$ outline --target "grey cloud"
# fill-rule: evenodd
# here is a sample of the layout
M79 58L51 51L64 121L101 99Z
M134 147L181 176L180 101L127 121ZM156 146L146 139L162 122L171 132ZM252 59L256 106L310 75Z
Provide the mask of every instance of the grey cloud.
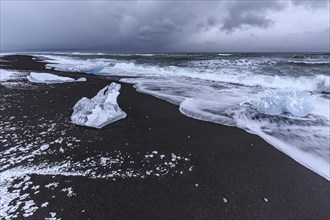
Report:
M152 25L153 26L146 25L140 28L139 31L139 35L136 37L140 40L145 41L151 41L157 39L161 39L168 38L172 36L172 34L177 33L182 31L183 30L177 26L179 25L177 25L169 19L168 18L164 18L164 19L159 21L155 21Z
M264 15L256 13L250 12L249 13L245 13L237 16L236 15L234 19L230 18L226 18L221 28L221 29L229 32L233 31L237 29L240 29L246 26L246 27L250 27L267 28L272 24L274 23L273 21L269 19Z
M272 34L264 36L274 36L273 45L284 48L283 39L276 41L283 33L270 27L281 19L269 15L274 12L278 12L280 16L290 19L290 15L280 12L289 4L286 0L258 1L232 0L234 1L182 1L178 2L166 1L37 1L1 1L0 38L0 44L1 52L7 51L66 50L116 52L172 52L229 50L236 51L253 50L252 45L244 45L247 39L254 39L260 48L270 43L259 36L260 30ZM315 31L315 28L310 26L306 27L298 24L295 38L306 31ZM315 4L311 1L301 6L300 2L294 2L293 6L298 10L307 11L307 5L311 4L315 8ZM320 8L315 15L318 20L323 19L325 9ZM315 42L304 42L303 46L313 47ZM329 23L323 22L320 28L324 29L329 27ZM305 17L299 17L294 19L304 21ZM245 30L251 28L252 35ZM233 33L228 36L222 33ZM322 41L326 48L327 44ZM213 42L207 44L203 42ZM319 15L320 10L323 14Z
M313 9L317 9L321 8L326 7L329 5L329 0L316 0L312 1L300 0L292 0L292 4L296 6L303 6L307 8Z
M222 19L222 24L221 29L227 32L231 32L245 27L249 27L268 28L274 22L267 17L268 11L277 11L282 10L285 6L284 2L278 1L257 1L253 2L249 1L236 1L229 3L228 8L228 15Z
M196 26L198 32L205 32L211 29L211 28L218 27L219 27L220 23L219 20L218 20L212 16L211 16L205 21L207 22L199 22Z

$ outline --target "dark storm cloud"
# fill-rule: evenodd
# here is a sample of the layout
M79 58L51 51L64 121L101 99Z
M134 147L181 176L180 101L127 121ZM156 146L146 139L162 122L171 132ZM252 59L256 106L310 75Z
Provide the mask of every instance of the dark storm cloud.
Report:
M146 41L149 42L155 40L163 39L171 37L174 33L182 32L182 29L177 26L174 22L167 18L160 21L155 21L151 26L147 25L140 28L139 29L139 33L137 38L142 41Z
M222 20L222 24L221 29L229 32L246 27L268 28L274 21L266 17L269 11L276 11L281 10L285 7L285 3L278 1L258 1L254 2L248 1L236 1L228 5L228 15Z
M238 51L253 50L251 42L260 41L266 43L256 45L255 49L264 48L270 43L259 35L261 29L267 31L273 40L272 45L286 48L282 44L282 36L299 37L299 33L312 32L316 37L315 30L304 22L312 19L299 14L294 19L302 22L293 28L297 31L295 35L286 35L286 22L280 21L283 17L290 21L294 20L283 11L292 6L304 12L310 9L315 12L315 23L323 30L330 25L323 20L328 20L324 12L328 6L327 1L319 3L312 1L295 1L291 3L285 0L260 1L247 1L243 0L231 1L182 1L178 2L166 1L20 1L1 0L1 47L1 51L48 50L75 50L115 52L169 52L192 51L227 50ZM303 42L302 46L308 45L313 48L313 42ZM322 40L330 34L323 32ZM273 13L280 13L274 17ZM321 20L322 24L316 23ZM323 14L319 15L320 10Z
M207 22L202 22L198 23L196 27L197 27L197 31L199 32L203 32L204 30L204 32L210 30L212 28L216 27L220 27L220 22L215 17L211 16L205 21Z

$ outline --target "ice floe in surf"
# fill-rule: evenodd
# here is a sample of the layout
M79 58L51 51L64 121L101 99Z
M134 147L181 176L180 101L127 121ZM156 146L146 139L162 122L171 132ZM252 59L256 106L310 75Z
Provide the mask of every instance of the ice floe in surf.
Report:
M79 60L81 59L65 56L51 55L47 55L45 54L41 56L39 55L35 55L44 59L45 59L44 62L47 62L46 67L48 69L54 68L56 70L60 71L77 72L81 72L93 74L97 74L103 70L104 68L108 66L110 62L108 62L100 60L89 59Z
M229 54L226 53L222 54L218 54L218 56L232 56L234 54Z
M112 83L99 91L97 95L91 99L84 97L77 102L73 108L73 113L71 119L74 124L91 127L97 128L101 128L109 124L126 117L126 113L120 109L117 102L117 98L120 93L119 93L121 86L120 84Z
M27 78L30 82L35 83L40 83L51 84L62 83L75 82L75 81L79 82L86 81L86 78L80 78L76 80L72 78L68 77L64 77L53 74L47 73L39 73L31 72L29 76L27 76Z
M304 117L311 113L314 107L315 103L315 97L310 93L306 91L286 90L266 90L263 97L256 104L258 111L270 115L278 115L284 113L289 113L295 116L300 117Z

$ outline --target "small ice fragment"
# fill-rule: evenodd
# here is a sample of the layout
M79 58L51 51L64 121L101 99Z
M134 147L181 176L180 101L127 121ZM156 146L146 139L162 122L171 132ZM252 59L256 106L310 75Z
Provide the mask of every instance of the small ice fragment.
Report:
M223 197L223 202L226 203L229 201L227 199Z
M175 161L177 157L176 156L176 155L172 153L172 155L171 153L172 159L170 160Z
M52 182L54 183L50 183L44 186L49 189L52 188L53 189L57 187L59 183L57 182Z
M153 154L157 154L159 152L155 151L152 151Z
M196 184L195 183L195 187L198 187L200 185Z
M43 144L40 146L40 150L43 151L49 148L49 144Z
M79 125L97 128L101 128L105 126L118 120L125 118L128 115L123 111L122 111L118 105L117 100L121 86L120 84L112 83L99 91L97 95L91 99L85 97L81 99L77 102L73 108L73 113L71 117L72 123Z
M73 188L71 187L67 188L65 188L60 191L65 192L67 192L67 196L69 197L76 196L76 193L73 192Z
M270 201L266 198L264 198L262 199L266 202Z
M88 80L84 77L80 77L82 78L79 78L75 81L78 82L86 82Z
M49 203L47 202L43 203L41 205L42 208L47 207Z
M107 163L109 159L110 158L102 157L100 159L100 164L103 166L105 166Z

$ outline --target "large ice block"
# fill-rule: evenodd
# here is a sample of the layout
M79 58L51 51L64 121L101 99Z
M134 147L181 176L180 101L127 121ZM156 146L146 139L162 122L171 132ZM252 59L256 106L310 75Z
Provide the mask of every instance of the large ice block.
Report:
M270 90L266 91L263 97L258 101L256 106L259 111L266 114L273 115L278 115L284 113L284 112L289 113L294 116L300 117L304 117L311 113L314 107L315 97L310 93L306 91L298 91L293 89L291 90Z
M91 127L97 128L101 128L109 124L124 118L128 115L123 111L122 111L118 105L117 100L121 86L120 84L112 83L108 86L107 86L98 92L96 96L90 99L84 97L77 102L73 108L73 113L71 119L74 124Z

